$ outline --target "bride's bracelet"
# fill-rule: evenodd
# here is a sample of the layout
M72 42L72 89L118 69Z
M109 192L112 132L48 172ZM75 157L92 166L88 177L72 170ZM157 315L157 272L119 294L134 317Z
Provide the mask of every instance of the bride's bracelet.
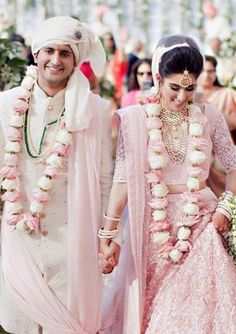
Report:
M218 212L222 214L230 221L231 221L231 213L230 213L224 208L219 206L216 208L216 212Z
M226 191L222 193L219 198L219 202L221 202L221 201L230 199L233 195L234 196L233 192L229 191Z
M111 239L117 236L118 234L118 229L112 230L104 230L103 226L102 228L99 229L98 233L98 237L101 239Z
M115 221L116 222L120 222L121 218L111 217L110 217L105 214L102 216L107 220Z
M234 196L234 194L230 191L226 191L219 197L219 201L218 205L216 209L216 212L220 212L221 213L230 221L232 220L232 205L230 204L231 200Z
M113 230L104 230L104 228L100 228L98 232L98 235L99 239L109 239L113 241L119 245L121 247L124 241L123 230L122 225L118 225L117 229Z

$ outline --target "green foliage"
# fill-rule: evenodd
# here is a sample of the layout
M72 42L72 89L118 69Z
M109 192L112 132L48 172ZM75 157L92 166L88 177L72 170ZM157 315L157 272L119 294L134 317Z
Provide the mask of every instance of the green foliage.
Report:
M0 325L0 334L6 334L8 333L4 331Z
M101 93L101 95L106 97L113 98L114 98L115 94L115 88L113 84L108 80L104 77L102 77L99 82Z
M21 43L12 41L8 39L0 39L0 90L6 90L19 85L21 81L24 74L25 68L27 61L21 57L21 53L24 47Z

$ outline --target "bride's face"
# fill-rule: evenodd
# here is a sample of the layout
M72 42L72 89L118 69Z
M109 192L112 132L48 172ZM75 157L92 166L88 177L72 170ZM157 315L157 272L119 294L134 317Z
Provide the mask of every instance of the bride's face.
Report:
M197 80L195 76L193 74L189 73L189 78L190 76L192 82L191 83L188 87L182 87L180 82L183 77L182 73L178 74L173 74L163 79L161 79L160 90L161 97L163 105L166 109L177 112L182 110L187 103L191 100L195 92L197 84Z

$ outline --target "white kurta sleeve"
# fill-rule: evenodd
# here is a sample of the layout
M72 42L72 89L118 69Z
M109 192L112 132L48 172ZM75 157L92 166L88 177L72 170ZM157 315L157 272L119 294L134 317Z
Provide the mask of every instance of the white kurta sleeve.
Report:
M104 214L106 210L109 196L112 183L113 175L113 170L114 164L112 158L112 149L111 126L111 119L110 102L108 105L107 101L104 101L103 117L102 126L101 150L101 167L100 180L101 196L102 210L102 214Z

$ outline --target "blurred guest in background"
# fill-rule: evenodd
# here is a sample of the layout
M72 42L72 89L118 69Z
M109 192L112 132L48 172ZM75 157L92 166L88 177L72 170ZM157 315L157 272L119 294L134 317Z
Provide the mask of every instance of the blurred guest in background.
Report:
M127 71L127 57L125 53L123 42L117 49L114 37L110 31L102 36L103 43L107 56L107 65L104 74L102 82L102 86L106 88L107 84L107 81L113 85L114 89L113 96L115 100L117 105L119 105L121 97L123 93L124 83L125 76ZM101 90L104 91L102 87ZM106 95L106 92L103 93Z
M143 43L140 38L136 37L131 37L128 42L129 52L127 52L128 54L128 66L126 76L127 83L129 83L129 78L131 74L131 71L132 67L136 61L143 57L144 46Z
M231 88L227 87L223 87L220 83L216 73L217 65L217 60L212 56L207 55L205 58L204 69L198 80L198 90L196 98L199 102L206 102L213 105L217 106L222 113L225 118L233 139L236 145L236 92ZM223 191L225 184L225 173L217 159L213 159L209 177L208 183L217 196Z
M151 67L151 59L147 58L137 60L133 65L131 69L128 85L128 90L129 92L123 95L121 101L121 106L122 108L127 106L132 105L139 103L144 91L151 88L152 84L153 86Z

